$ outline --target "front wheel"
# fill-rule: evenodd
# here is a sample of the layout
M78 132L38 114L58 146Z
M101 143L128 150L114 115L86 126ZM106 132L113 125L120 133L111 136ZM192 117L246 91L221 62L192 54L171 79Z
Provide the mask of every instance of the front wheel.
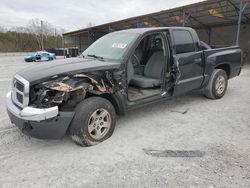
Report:
M116 122L116 115L115 110L112 104L106 99L99 97L90 97L79 103L75 109L75 115L72 121L70 128L70 134L73 141L79 145L84 146L88 146L95 145L109 138L112 134L114 130Z
M227 89L228 83L228 79L227 75L225 71L221 69L215 69L212 74L210 78L209 82L205 89L205 95L207 98L214 99L219 99L223 97Z

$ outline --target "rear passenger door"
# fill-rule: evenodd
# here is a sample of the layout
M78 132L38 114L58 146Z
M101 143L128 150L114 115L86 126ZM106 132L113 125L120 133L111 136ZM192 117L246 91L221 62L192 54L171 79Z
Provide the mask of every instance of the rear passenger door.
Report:
M197 89L201 86L203 79L203 72L204 70L203 65L202 54L203 52L199 49L198 38L198 37L194 39L192 34L191 31L187 30L178 29L174 29L173 31L172 29L172 39L174 55L173 54L174 60L174 65L175 65L178 72L177 75L176 85L174 91L174 95L178 95L192 90Z

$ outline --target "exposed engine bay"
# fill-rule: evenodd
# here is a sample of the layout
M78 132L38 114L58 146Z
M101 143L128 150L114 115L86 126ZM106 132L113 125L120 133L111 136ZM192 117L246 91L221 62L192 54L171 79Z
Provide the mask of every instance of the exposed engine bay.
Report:
M47 81L33 86L30 92L30 104L36 107L41 108L56 106L70 108L74 107L88 95L99 95L107 93L114 93L114 81L112 75L108 70L103 72L95 72L87 74L83 73L71 75L66 75L54 76Z

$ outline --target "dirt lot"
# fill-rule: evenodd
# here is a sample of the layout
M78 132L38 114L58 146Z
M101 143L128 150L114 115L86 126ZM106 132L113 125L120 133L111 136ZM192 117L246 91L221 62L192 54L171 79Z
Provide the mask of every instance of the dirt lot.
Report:
M31 65L22 61L23 57L0 57L0 83L1 87L0 96L0 114L0 187L130 187L245 187L250 187L250 90L249 86L250 80L250 66L246 66L240 77L230 80L228 91L221 100L210 100L197 93L190 94L173 100L132 111L125 116L118 119L116 130L110 139L96 146L83 148L74 144L68 136L60 140L39 140L25 136L10 124L4 106L5 95L10 88L11 76L20 69Z

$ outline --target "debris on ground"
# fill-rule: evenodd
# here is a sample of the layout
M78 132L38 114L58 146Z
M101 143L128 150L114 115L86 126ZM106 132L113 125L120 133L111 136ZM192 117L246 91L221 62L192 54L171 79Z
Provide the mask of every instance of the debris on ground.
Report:
M202 157L206 154L205 153L204 151L196 150L161 150L147 149L143 149L144 152L149 155L156 157Z

